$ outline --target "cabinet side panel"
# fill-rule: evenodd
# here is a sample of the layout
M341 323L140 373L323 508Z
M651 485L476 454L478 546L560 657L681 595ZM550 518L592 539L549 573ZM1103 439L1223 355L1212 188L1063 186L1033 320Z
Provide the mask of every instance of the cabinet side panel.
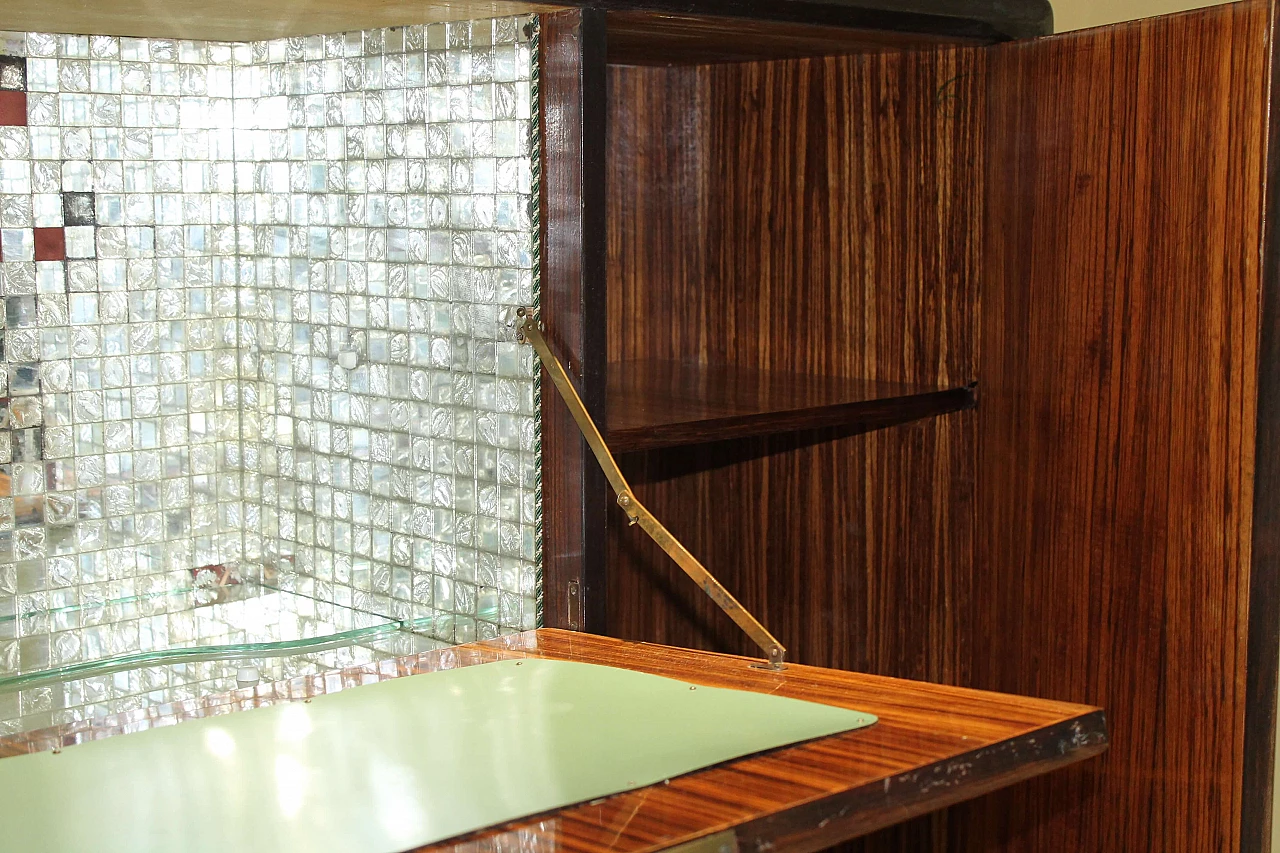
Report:
M610 360L657 358L910 382L963 384L974 376L980 191L981 50L952 50L680 68L610 68L609 207ZM969 411L866 435L816 432L630 455L623 461L640 497L804 663L958 683L967 679L974 419ZM621 637L751 653L753 648L673 564L636 531L613 523L609 537L610 627Z
M980 388L973 687L1097 704L1107 709L1112 745L1106 757L957 809L954 815L971 851L1226 851L1240 849L1255 423L1257 386L1269 9L1257 1L991 49L988 102L987 209Z
M602 227L604 187L605 30L603 12L575 10L541 16L540 63L542 142L542 315L555 320L548 324L548 337L593 415L604 423L604 339L605 290L603 286L604 236ZM602 631L605 514L603 508L604 480L563 401L547 380L542 393L544 540L543 552L544 626Z

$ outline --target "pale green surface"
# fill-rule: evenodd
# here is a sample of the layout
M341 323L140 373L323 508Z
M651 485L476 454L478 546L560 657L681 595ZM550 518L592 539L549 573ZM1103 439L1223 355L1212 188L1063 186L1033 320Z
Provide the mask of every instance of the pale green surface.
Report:
M0 849L17 853L149 853L293 852L392 853L512 819L650 784L747 754L872 724L874 716L765 694L701 687L637 672L585 664L530 659L495 663L397 679L296 703L232 714L70 747L63 751L0 759Z

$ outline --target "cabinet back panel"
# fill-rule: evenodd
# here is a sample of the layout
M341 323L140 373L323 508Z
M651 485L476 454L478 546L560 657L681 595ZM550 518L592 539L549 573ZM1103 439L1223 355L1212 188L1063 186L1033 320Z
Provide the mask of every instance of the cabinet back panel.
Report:
M981 217L979 51L960 50L675 68L610 68L608 188L609 360L657 358L896 381L963 384L974 374L977 257L972 223ZM973 415L967 412L878 433L838 438L819 432L628 456L623 463L641 498L779 636L797 661L952 682L962 680L968 633L962 626L969 596ZM609 532L610 631L619 636L749 653L751 646L663 554L622 522Z
M960 385L973 378L976 275L980 253L974 223L981 220L982 52L976 49L951 50L669 68L609 67L608 205L609 361L660 358L895 381Z

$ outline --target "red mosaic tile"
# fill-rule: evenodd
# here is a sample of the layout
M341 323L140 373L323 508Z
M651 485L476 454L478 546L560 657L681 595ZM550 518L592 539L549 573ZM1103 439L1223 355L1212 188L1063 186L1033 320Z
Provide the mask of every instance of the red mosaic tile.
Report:
M63 227L34 228L34 253L36 261L54 261L65 260L65 235Z
M27 93L20 91L0 90L0 126L27 126Z

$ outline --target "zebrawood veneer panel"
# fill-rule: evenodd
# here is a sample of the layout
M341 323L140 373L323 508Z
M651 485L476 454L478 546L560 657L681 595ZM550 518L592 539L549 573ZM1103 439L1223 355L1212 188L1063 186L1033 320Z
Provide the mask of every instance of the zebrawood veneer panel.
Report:
M1027 785L972 806L960 824L969 851L1264 851L1259 828L1241 824L1244 796L1270 800L1269 790L1242 791L1247 700L1274 725L1274 695L1246 695L1256 395L1276 393L1257 383L1269 40L1269 4L1250 2L992 49L988 95L987 222L978 425L978 489L972 686L1106 706L1116 746L1104 763ZM1275 673L1275 622L1266 626L1268 678Z
M932 386L965 385L975 373L977 246L974 223L981 221L982 53L956 50L678 68L610 68L608 183L609 359L659 359ZM967 678L973 415L960 413L864 436L813 433L633 455L625 463L640 498L776 633L797 661L948 682ZM738 633L659 551L617 523L609 536L610 632L629 638L750 652Z
M607 199L608 203L609 360L664 359L871 380L963 385L975 371L970 334L980 250L973 224L981 219L979 162L982 146L982 51L955 50L672 68L609 68Z
M610 359L663 358L908 382L979 382L980 409L864 436L809 435L636 455L627 461L639 495L802 660L1090 703L1113 709L1117 748L1104 763L1041 780L868 843L868 850L1263 850L1271 780L1261 780L1275 724L1277 558L1274 535L1251 521L1280 517L1268 487L1254 500L1252 473L1280 471L1268 445L1255 452L1254 435L1279 435L1272 378L1258 385L1258 347L1276 335L1262 320L1264 203L1270 7L1259 1L997 48L679 69L618 69L611 72ZM624 636L751 651L654 549L617 528L610 536L611 630Z

